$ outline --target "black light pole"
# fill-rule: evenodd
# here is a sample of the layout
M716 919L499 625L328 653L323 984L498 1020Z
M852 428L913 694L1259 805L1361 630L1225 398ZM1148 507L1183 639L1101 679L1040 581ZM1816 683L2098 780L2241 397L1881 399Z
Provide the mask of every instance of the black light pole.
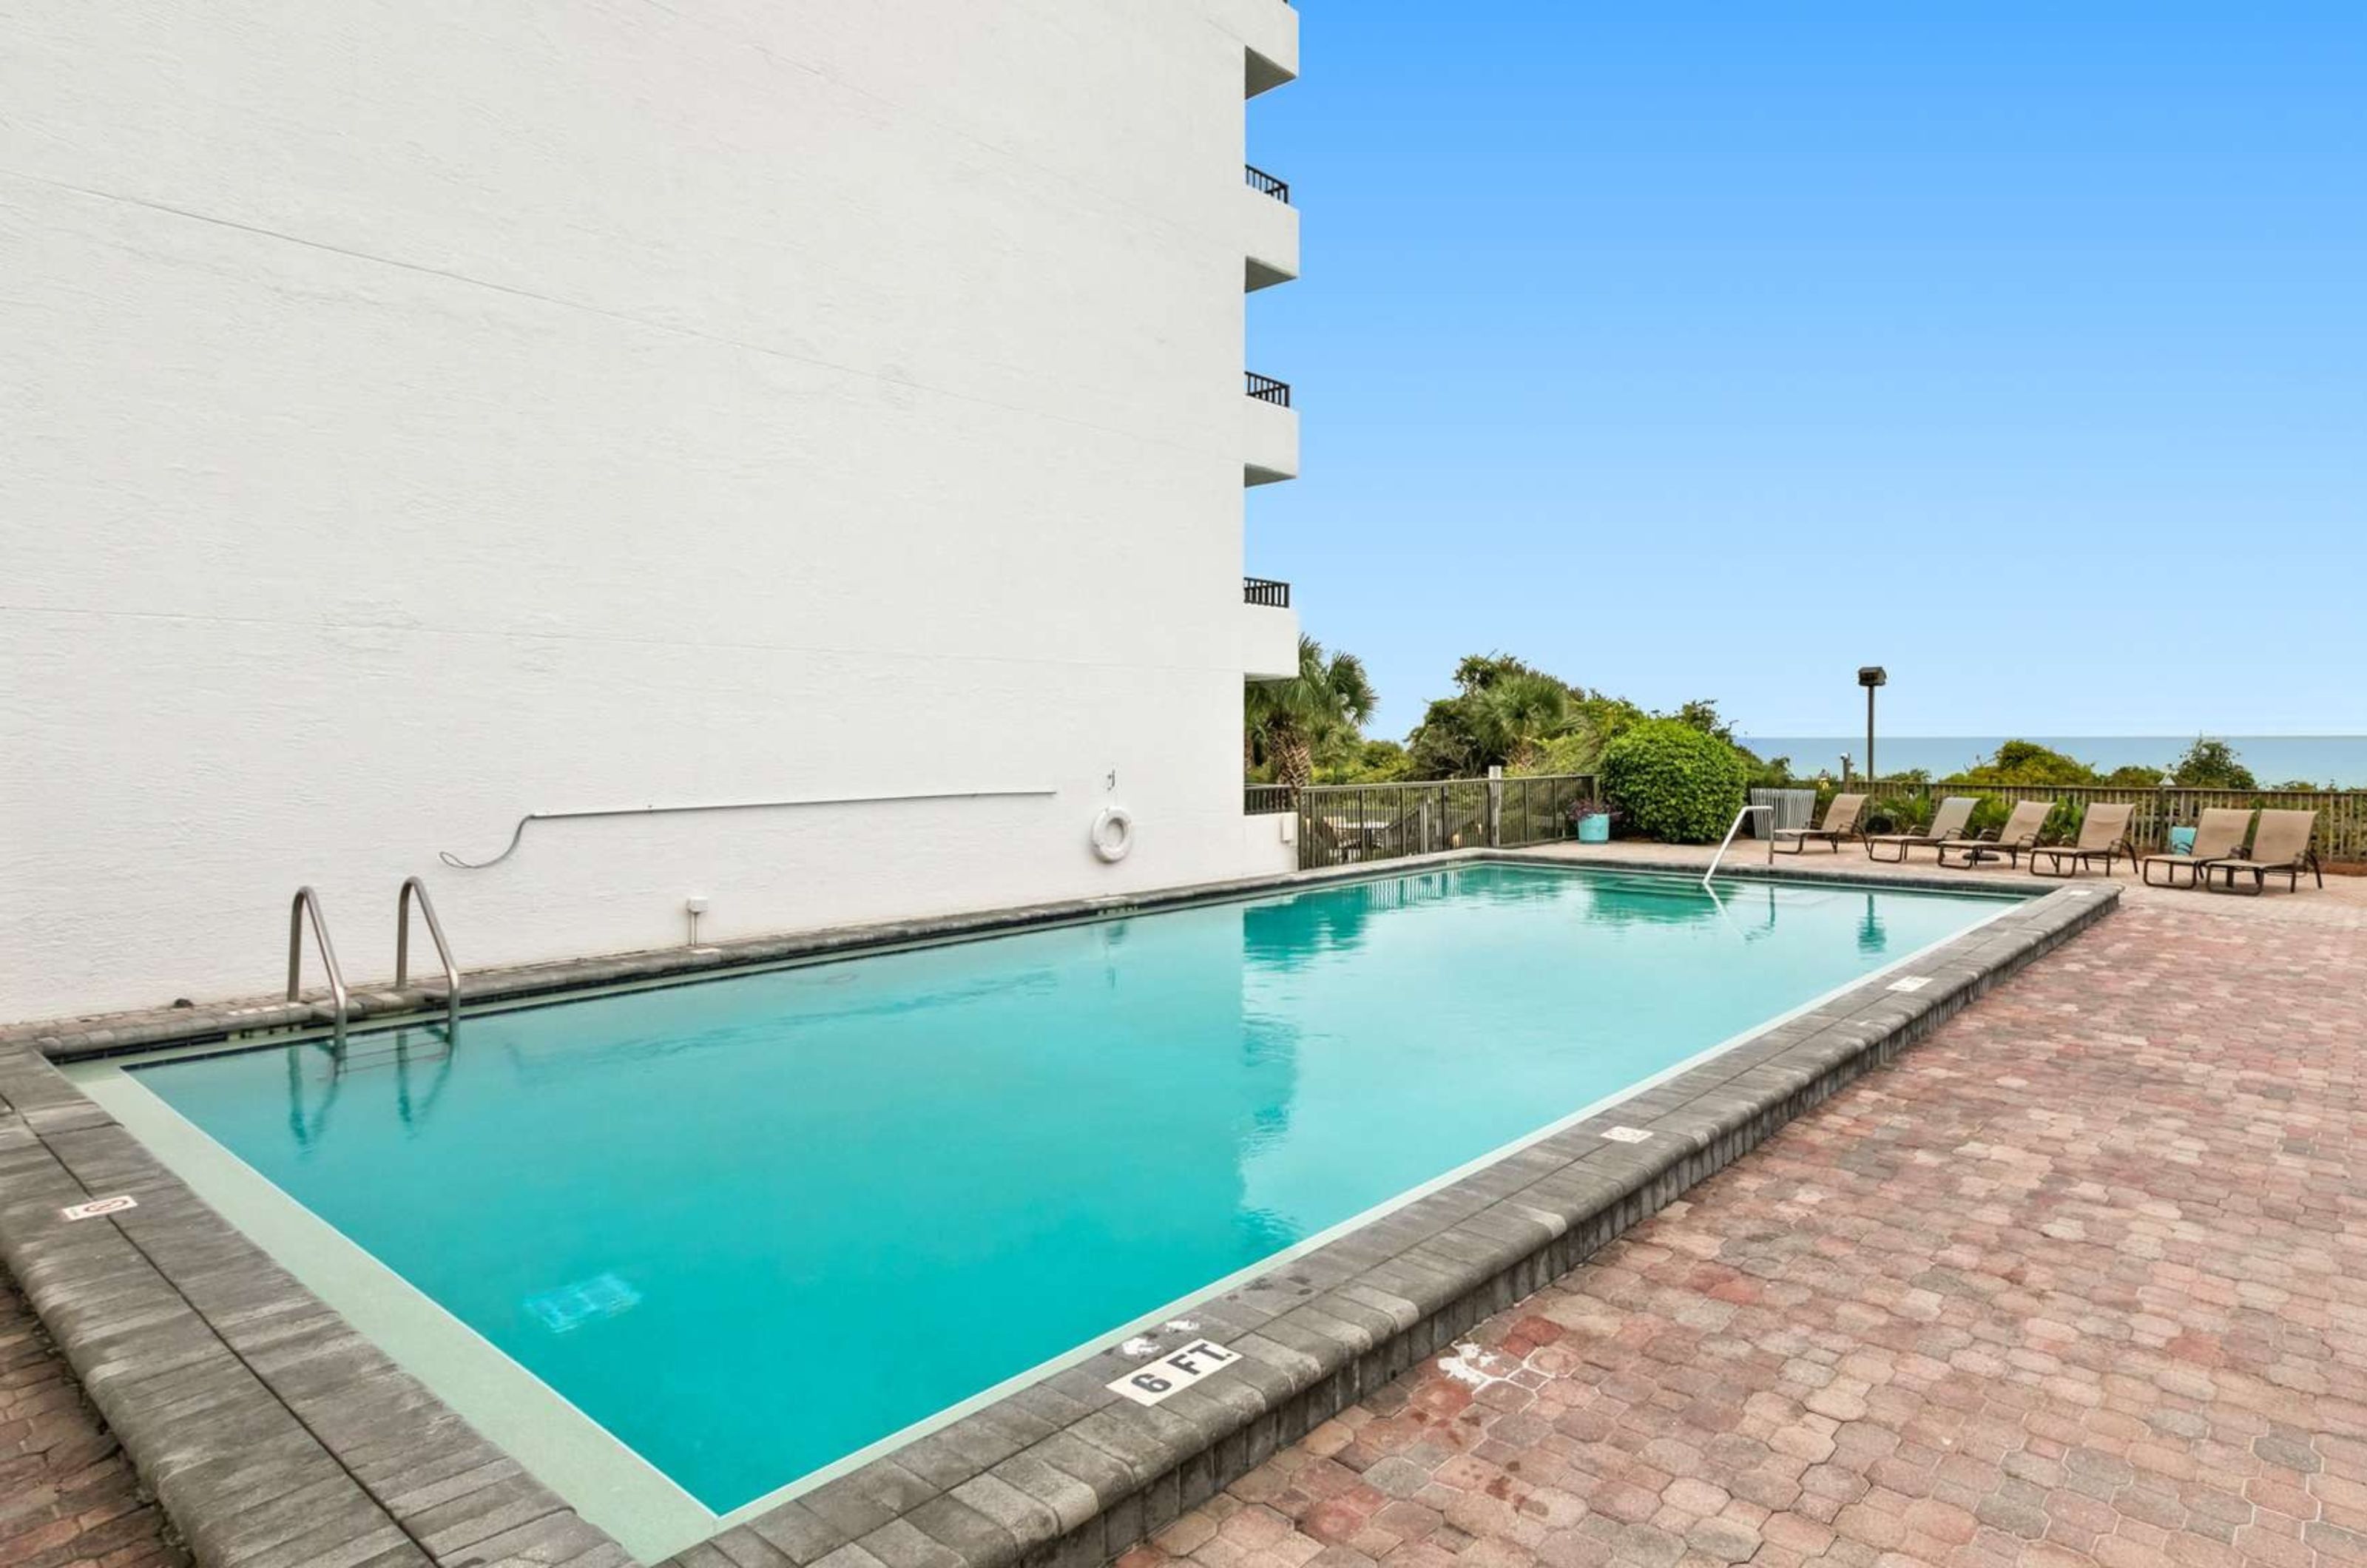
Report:
M1886 671L1880 666L1864 666L1858 671L1858 682L1866 689L1866 740L1864 774L1870 785L1878 778L1874 763L1875 689L1886 683Z

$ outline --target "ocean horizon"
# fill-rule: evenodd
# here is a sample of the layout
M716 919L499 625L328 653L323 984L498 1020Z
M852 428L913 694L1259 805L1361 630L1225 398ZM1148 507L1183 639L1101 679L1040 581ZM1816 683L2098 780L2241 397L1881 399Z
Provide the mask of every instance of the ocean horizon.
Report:
M1888 736L1877 730L1875 760L1884 774L1921 770L1938 777L1965 770L1994 752L2007 739L2025 739L2069 755L2103 772L2132 765L2167 768L2193 743L2194 736L1983 737ZM2367 736L2224 736L2239 759L2265 787L2305 779L2317 785L2348 788L2367 787ZM1796 773L1840 773L1840 757L1846 752L1854 769L1863 764L1864 735L1801 737L1737 735L1740 742L1763 758L1788 757Z

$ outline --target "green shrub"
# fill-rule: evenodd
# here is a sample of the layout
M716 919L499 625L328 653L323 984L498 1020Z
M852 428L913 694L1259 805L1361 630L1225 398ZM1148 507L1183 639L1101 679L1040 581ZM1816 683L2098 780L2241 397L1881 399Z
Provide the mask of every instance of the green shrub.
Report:
M2202 736L2171 767L2176 784L2187 788L2258 789L2256 775L2240 762L2235 750L2225 740Z
M1633 725L1604 749L1601 767L1603 789L1633 831L1663 841L1682 843L1711 842L1721 838L1744 802L1749 767L1730 744L1680 720L1654 719Z
M1946 783L2012 787L2033 787L2053 784L2081 784L2100 783L2101 775L2089 764L2031 741L2016 739L2004 742L1996 752L1969 770L1951 776Z
M1513 774L1560 775L1594 773L1599 770L1603 749L1603 739L1590 728L1581 728L1546 742L1529 766L1508 769Z

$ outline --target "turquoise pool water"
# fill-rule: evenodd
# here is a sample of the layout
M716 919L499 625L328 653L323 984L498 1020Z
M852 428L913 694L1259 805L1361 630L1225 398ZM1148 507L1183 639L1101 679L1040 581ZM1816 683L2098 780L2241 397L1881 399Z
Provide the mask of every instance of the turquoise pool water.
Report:
M134 1067L137 1082L537 1376L719 1515L1014 1375L1118 1328L1996 912L1993 897L1742 886L1719 903L1677 880L1484 864L468 1018L451 1052L436 1030L357 1036L342 1071L323 1046L254 1050Z

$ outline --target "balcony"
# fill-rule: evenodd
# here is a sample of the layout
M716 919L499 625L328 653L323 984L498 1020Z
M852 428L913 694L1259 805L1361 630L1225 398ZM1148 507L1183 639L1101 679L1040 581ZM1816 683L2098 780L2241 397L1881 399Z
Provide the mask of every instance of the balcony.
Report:
M1291 202L1288 184L1252 166L1245 165L1245 184L1238 203L1245 261L1245 291L1254 291L1296 278L1299 274L1299 214Z
M1244 484L1252 486L1296 478L1298 472L1298 421L1291 404L1292 389L1287 383L1249 372L1245 379Z
M1244 94L1251 98L1296 79L1298 62L1298 17L1294 7L1278 0L1214 0L1222 26L1240 39L1244 49Z
M1239 612L1240 667L1246 679L1256 681L1286 680L1298 672L1298 617L1289 606L1290 584L1277 581L1246 577L1243 581L1243 605Z

